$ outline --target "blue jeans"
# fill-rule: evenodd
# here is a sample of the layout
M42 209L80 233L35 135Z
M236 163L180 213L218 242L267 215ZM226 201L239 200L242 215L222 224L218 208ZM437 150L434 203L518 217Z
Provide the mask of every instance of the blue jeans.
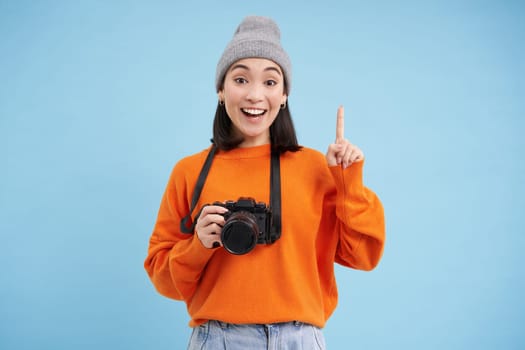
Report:
M189 343L188 350L284 350L325 350L326 346L322 332L318 327L296 321L292 322L269 324L231 324L218 321L211 321L194 328Z

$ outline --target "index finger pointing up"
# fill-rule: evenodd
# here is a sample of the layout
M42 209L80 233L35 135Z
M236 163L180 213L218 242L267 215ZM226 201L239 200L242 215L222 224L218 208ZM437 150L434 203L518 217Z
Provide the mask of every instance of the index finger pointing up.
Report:
M336 143L344 140L344 108L343 106L339 106L337 113L336 132Z

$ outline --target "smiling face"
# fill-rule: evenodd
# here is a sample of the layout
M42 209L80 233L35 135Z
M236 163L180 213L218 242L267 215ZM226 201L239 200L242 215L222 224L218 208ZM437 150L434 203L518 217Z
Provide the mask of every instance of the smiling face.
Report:
M243 137L244 141L238 146L243 147L257 146L270 143L270 133L269 129L279 112L281 104L285 103L287 98L285 91L284 77L281 68L271 60L259 58L247 58L235 62L228 70L225 76L223 87L219 92L219 100L224 101L227 113L231 120L234 128L234 132Z

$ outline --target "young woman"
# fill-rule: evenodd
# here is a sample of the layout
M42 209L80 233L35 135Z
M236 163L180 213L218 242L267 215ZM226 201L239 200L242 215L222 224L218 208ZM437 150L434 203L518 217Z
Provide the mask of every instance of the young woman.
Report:
M361 270L371 270L377 265L382 254L385 237L383 208L377 196L363 185L362 174L364 159L362 151L344 138L344 110L340 107L337 113L335 141L325 154L298 144L287 101L291 86L291 63L280 43L280 30L270 18L251 16L242 21L218 63L216 81L218 104L213 127L213 143L210 148L180 160L174 167L161 203L159 213L150 241L145 267L156 289L163 295L186 303L193 331L188 349L325 349L325 342L321 330L336 307L338 295L334 273L334 263Z

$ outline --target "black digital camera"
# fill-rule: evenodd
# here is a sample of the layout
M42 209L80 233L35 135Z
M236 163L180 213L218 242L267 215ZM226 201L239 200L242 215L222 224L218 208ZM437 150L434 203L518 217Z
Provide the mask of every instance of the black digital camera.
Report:
M225 219L225 223L221 231L221 241L225 249L232 254L240 255L248 253L255 248L256 244L267 244L272 243L279 238L271 233L271 221L272 217L270 208L263 202L256 202L252 197L241 197L236 201L229 200L224 203L216 202L212 204L227 208L228 212L223 215Z

